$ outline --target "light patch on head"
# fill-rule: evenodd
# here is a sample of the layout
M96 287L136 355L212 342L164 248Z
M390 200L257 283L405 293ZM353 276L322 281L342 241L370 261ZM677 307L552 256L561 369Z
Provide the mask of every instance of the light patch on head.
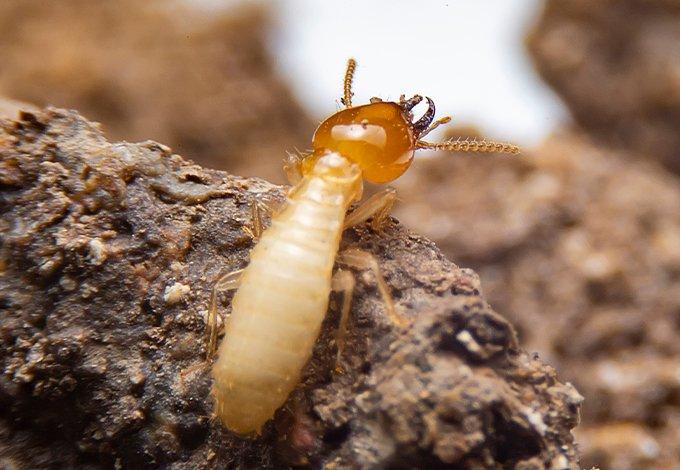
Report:
M331 130L331 138L340 141L346 140L353 141L362 141L380 148L382 148L386 145L387 139L387 135L383 126L364 123L358 124L349 124L345 125L337 124Z

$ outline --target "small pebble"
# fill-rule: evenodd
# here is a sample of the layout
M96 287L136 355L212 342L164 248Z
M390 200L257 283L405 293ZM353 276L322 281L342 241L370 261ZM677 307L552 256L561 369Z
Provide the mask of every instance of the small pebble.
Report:
M168 305L172 305L176 304L181 301L184 297L190 293L190 287L176 281L173 285L166 287L165 292L163 298Z

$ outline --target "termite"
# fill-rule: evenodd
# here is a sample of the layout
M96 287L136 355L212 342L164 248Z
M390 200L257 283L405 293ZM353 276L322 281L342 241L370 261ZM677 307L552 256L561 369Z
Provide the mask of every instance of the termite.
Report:
M216 414L228 429L239 434L259 433L262 427L284 403L299 381L302 369L308 361L327 310L331 290L344 292L336 341L340 358L355 280L349 271L338 270L332 275L335 262L351 267L373 271L389 317L396 325L403 326L406 320L397 313L376 260L370 253L357 249L350 249L337 255L343 230L373 218L372 227L378 231L385 221L396 198L396 192L390 187L371 197L347 216L350 205L362 198L363 179L375 183L385 183L395 180L408 169L418 148L464 152L499 152L515 154L520 151L515 145L485 141L450 141L438 143L425 142L422 138L439 126L450 121L450 116L434 120L435 108L433 101L426 97L428 109L420 119L414 120L412 109L424 99L418 95L392 103L373 97L368 105L352 106L352 83L356 62L350 58L346 70L342 103L345 107L322 122L314 133L311 154L289 159L284 167L292 185L285 204L272 218L270 227L263 231L258 204L253 206L253 236L260 240L251 251L247 268L221 276L213 289L208 318L208 356L213 354L217 338L217 298L220 291L237 289L232 301L231 313L225 324L225 334L212 370Z

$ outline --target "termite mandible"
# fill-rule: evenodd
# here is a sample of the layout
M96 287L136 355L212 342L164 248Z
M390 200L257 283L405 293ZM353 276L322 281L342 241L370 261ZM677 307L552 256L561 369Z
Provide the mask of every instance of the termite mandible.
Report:
M338 358L341 353L355 279L349 271L339 270L333 275L334 262L360 269L371 269L374 273L389 316L396 325L405 325L405 319L397 313L375 258L369 253L356 248L338 254L342 231L372 218L372 225L377 231L386 219L396 197L395 191L389 187L368 199L346 217L349 206L362 198L363 179L375 183L386 183L396 179L409 168L417 148L463 152L486 152L519 153L518 147L509 144L484 141L449 141L438 143L427 142L421 139L440 125L450 121L450 116L434 120L435 108L433 101L426 97L428 110L415 122L411 110L424 99L418 95L391 103L373 97L368 105L352 106L352 83L356 62L349 58L344 81L343 109L324 120L314 133L311 153L303 157L289 158L284 168L292 185L283 208L271 218L271 226L263 231L257 204L253 206L253 236L260 240L251 251L247 268L221 276L213 288L208 318L208 357L214 353L217 337L217 293L236 288L231 313L225 324L225 334L212 370L216 414L228 429L239 434L259 433L262 427L284 403L299 381L302 369L309 359L327 309L331 290L343 291L343 302L337 336Z

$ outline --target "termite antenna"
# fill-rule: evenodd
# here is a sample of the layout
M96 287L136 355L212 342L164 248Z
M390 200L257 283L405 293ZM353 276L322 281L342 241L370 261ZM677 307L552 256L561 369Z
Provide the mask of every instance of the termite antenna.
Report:
M423 149L442 150L455 152L478 153L496 153L519 154L521 149L517 146L507 143L497 142L484 140L478 141L474 139L461 141L459 137L457 140L437 143L433 143L420 140L417 141L416 148Z
M354 58L349 58L347 65L346 72L344 78L344 92L343 97L341 100L342 104L348 108L352 106L351 100L353 95L352 90L352 86L353 78L357 63Z

